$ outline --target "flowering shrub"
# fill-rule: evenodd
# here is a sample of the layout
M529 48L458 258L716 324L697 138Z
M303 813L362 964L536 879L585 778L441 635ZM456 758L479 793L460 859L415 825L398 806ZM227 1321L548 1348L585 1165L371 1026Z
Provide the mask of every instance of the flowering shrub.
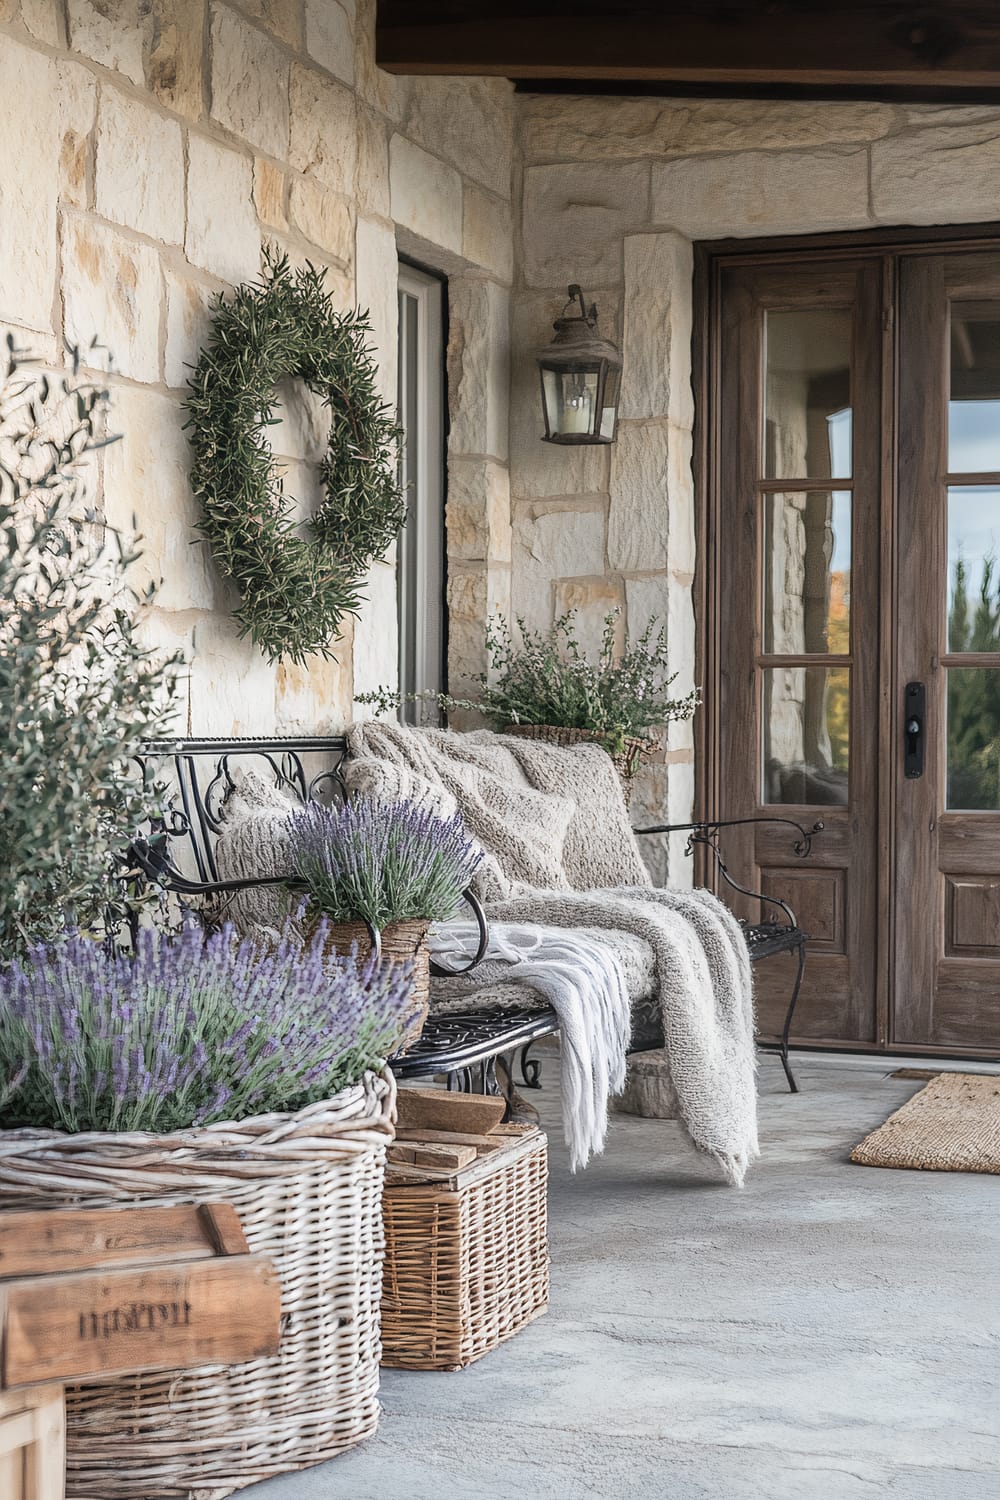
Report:
M38 945L0 974L0 1126L112 1131L168 1131L275 1111L292 1111L337 1093L393 1053L410 1015L412 986L409 965L358 964L353 956L332 965L325 955L322 928L305 948L290 937L266 953L247 940L237 943L231 927L208 936L192 923L169 940L146 929L139 934L134 956L112 955L96 942L76 935L57 945Z
M597 664L587 660L575 635L574 611L568 612L545 633L529 630L519 617L517 622L523 644L515 645L508 623L499 617L489 623L486 635L489 671L478 675L479 697L471 700L436 694L441 710L470 709L486 715L499 730L511 725L546 725L595 731L612 754L623 750L627 738L651 739L651 731L672 721L690 719L699 703L698 691L673 699L668 692L677 675L669 673L665 627L652 620L634 642L627 641L620 657L615 650L617 610L605 616L603 639ZM373 704L383 713L399 706L400 695L384 688L358 697L358 702ZM415 694L416 699L436 695Z
M380 930L390 923L410 919L445 920L454 915L483 855L468 837L460 816L445 820L404 800L390 805L359 797L339 808L328 808L312 803L289 819L294 874L306 885L310 905L333 921L366 920Z

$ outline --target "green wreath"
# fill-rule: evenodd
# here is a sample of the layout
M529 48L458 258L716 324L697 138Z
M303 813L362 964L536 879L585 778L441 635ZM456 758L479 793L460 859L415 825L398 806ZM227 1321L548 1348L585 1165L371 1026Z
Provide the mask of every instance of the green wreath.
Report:
M189 383L186 425L194 455L190 481L203 510L197 530L208 542L220 571L236 585L241 599L235 618L272 663L284 657L300 664L313 651L330 658L344 615L358 614L363 598L360 587L372 562L386 554L406 515L397 472L398 434L391 408L380 401L376 388L376 365L365 338L371 332L366 313L338 313L324 286L323 273L310 265L293 271L286 258L268 253L260 281L240 286L228 303L220 295L214 306L212 331ZM264 432L274 423L275 387L284 377L298 378L322 399L332 416L327 449L319 468L326 497L308 524L309 537L300 534Z

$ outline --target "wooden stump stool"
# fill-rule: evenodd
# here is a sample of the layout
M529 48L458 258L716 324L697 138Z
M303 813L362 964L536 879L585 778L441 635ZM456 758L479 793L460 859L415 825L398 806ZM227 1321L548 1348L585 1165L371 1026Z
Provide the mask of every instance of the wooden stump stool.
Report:
M665 1050L661 1049L631 1054L628 1059L626 1086L622 1094L613 1102L616 1112L655 1119L674 1119L677 1114L676 1100L669 1076Z

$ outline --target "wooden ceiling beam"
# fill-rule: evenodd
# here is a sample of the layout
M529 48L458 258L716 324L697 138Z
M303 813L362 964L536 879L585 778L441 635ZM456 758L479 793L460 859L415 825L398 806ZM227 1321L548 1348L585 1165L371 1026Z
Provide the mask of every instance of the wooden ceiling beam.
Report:
M581 0L541 0L379 0L376 45L377 64L392 73L423 75L505 76L516 80L631 82L710 90L712 86L827 90L890 88L938 95L995 89L1000 104L1000 4L995 0L935 0L925 5L879 0L848 4L817 0L677 0L661 4Z

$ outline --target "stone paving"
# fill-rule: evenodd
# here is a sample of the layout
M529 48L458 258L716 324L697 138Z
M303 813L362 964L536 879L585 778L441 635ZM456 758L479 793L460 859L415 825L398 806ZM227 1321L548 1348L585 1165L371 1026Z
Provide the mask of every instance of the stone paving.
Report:
M460 1375L385 1372L383 1421L375 1439L334 1463L250 1489L252 1500L630 1500L989 1500L1000 1495L1000 1403L998 1397L1000 1222L994 1177L883 1171L849 1165L849 1148L922 1085L889 1076L895 1062L817 1056L798 1060L803 1094L788 1096L773 1058L761 1061L762 1158L742 1194L721 1186L685 1146L675 1123L618 1118L605 1157L575 1178L566 1169L550 1058L542 1111L552 1140L551 1227L553 1278L550 1312L510 1343Z

